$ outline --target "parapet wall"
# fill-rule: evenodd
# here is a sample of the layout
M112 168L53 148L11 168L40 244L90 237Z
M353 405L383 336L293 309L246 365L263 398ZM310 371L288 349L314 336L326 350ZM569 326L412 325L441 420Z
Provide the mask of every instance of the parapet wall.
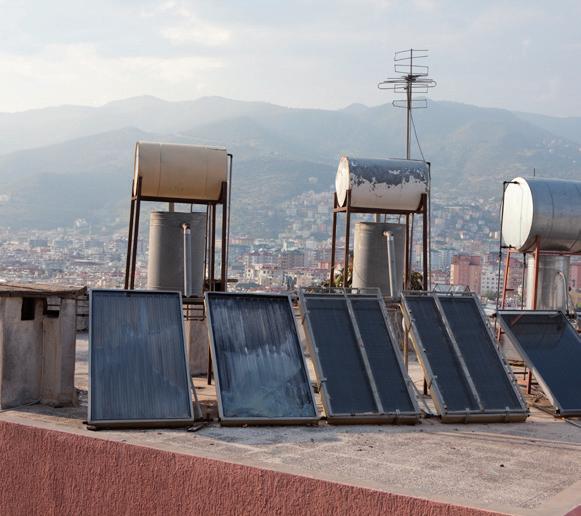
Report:
M198 514L213 515L260 514L294 515L418 514L429 515L499 514L486 511L269 470L169 451L107 440L105 434L95 434L95 437L0 421L0 456L2 460L0 471L0 514L21 515L50 514Z

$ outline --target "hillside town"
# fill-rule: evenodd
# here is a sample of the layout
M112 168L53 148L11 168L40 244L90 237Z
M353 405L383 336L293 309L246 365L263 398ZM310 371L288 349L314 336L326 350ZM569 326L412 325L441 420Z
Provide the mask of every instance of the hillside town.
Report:
M252 234L230 234L229 277L234 289L240 291L281 291L322 284L329 279L331 251L331 213L332 191L315 193L310 190L275 208L276 216L285 221L286 228L274 238L260 238ZM21 230L10 228L0 228L0 282L35 282L88 285L92 287L123 287L127 243L126 228L94 227L81 218L72 227L49 230ZM495 302L499 286L504 279L504 263L498 264L499 238L499 208L497 199L475 199L469 202L436 195L432 205L432 243L431 262L433 287L452 286L467 288L481 297L483 304ZM507 306L520 306L524 274L522 257L512 257L507 285ZM143 227L139 241L136 286L145 287L147 275L147 227ZM581 260L572 259L569 277L569 292L572 304L581 305ZM417 241L412 257L415 268L421 269L421 246ZM345 238L338 238L337 261L341 265ZM359 215L354 221L371 220L370 216Z

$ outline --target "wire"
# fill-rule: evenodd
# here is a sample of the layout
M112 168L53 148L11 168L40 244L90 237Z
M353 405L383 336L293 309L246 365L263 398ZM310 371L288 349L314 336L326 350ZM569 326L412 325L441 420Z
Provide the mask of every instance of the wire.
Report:
M415 140L423 161L425 162L425 158L420 144L416 129L415 122L413 116L413 112L414 111L410 110L410 118L412 123L412 127L414 132Z

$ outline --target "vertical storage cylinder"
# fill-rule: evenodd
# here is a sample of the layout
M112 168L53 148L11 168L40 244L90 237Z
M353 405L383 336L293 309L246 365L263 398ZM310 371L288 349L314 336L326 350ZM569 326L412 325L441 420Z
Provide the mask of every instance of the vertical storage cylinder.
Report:
M360 222L355 225L355 232L352 288L370 288L375 287L379 288L384 296L399 297L403 283L403 275L405 255L405 224ZM391 292L389 273L387 245L387 238L383 233L390 232L394 239L395 261L395 291Z
M204 260L206 240L206 214L198 212L191 213L175 212L152 212L150 219L149 243L148 278L147 285L149 289L180 291L184 294L184 257L189 254L191 295L201 296L203 292L204 270ZM187 239L184 238L184 224L189 226L191 236ZM188 253L184 253L184 243L189 241L191 246Z
M567 312L570 256L539 255L539 271L536 296L537 300L536 307L537 310L558 310ZM534 277L535 273L534 262L534 256L530 254L527 257L526 298L526 305L528 309L534 309Z

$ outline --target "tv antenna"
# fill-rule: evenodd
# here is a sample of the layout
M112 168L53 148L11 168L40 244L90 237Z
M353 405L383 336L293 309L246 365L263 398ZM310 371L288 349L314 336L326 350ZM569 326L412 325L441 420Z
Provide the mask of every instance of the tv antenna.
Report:
M429 67L424 63L428 56L428 50L408 49L409 50L396 51L394 55L394 71L401 75L397 77L390 77L378 83L378 88L384 90L390 90L397 94L404 94L405 98L398 98L391 101L394 107L406 109L406 159L411 159L411 132L413 124L412 109L421 108L427 108L427 97L414 98L414 94L427 94L429 89L434 88L437 84L435 80L429 77Z

